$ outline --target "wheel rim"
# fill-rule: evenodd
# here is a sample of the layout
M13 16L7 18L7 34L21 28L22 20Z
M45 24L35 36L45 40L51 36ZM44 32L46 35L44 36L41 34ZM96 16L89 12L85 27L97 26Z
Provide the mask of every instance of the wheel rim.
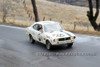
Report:
M50 49L50 43L47 44L47 49Z

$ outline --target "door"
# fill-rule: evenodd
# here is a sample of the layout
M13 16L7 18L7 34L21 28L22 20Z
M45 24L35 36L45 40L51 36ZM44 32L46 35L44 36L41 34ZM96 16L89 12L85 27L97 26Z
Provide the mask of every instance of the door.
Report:
M36 32L37 40L37 41L42 42L42 37L41 36L43 32L43 30L42 25L38 24L37 33Z
M32 32L31 30L33 38L34 39L38 41L37 37L38 31L38 24L36 24L32 26Z
M44 44L45 44L45 35L43 30L43 26L39 24L38 32L39 31L37 34L39 35L37 35L38 37L38 41Z
M33 36L35 40L40 42L41 40L42 29L42 25L38 24L34 24L36 25L33 25Z

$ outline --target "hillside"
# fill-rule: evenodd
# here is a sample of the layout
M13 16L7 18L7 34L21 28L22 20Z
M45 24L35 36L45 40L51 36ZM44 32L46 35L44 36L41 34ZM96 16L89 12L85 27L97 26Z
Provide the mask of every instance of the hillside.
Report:
M86 14L88 10L88 8L84 7L73 6L71 5L67 5L55 3L50 2L41 0L37 0L37 4L40 18L42 21L42 19L44 16L48 19L47 20L50 18L51 18L56 21L61 21L61 20L65 23L82 22L85 23L89 23L88 19L86 15ZM100 17L98 19L98 23L100 20L99 19Z
M67 3L67 5L55 3L50 2L43 0L35 0L37 1L37 5L40 19L41 20L44 18L42 17L46 17L46 20L50 20L48 19L52 18L52 20L57 21L61 21L61 20L65 23L67 23L80 22L87 23L88 22L89 24L88 18L87 18L86 14L88 10L89 9L85 7L81 7L69 5ZM26 2L27 11L25 11L22 1L19 3L16 2L15 4L17 9L14 10L17 12L14 13L16 17L17 20L20 20L25 21L23 20L28 21L29 21L28 15L27 12L28 10L29 12L33 17L34 19L34 16L32 10L31 1L27 0L25 0ZM98 17L98 23L100 21ZM18 6L19 5L21 6Z
M59 23L62 19L63 24L62 22L62 26L63 25L65 29L69 30L73 30L74 26L74 23L78 24L77 25L77 31L78 29L81 30L87 30L86 25L92 26L91 25L90 22L89 22L87 17L86 14L88 10L88 8L84 7L74 6L70 5L66 4L68 5L63 4L55 3L43 0L36 0L38 10L39 14L40 21L44 20L43 19L44 16L46 19L46 20L50 20L51 17L53 21L58 21ZM12 24L22 26L27 26L31 25L34 21L34 17L32 9L31 1L27 0L25 0L27 9L26 11L23 5L23 1L22 3L23 0L22 0L18 3L19 2L15 2L15 4L17 8L15 11L15 17L16 17L13 21L15 22L11 22ZM29 14L33 17L33 20L30 21ZM99 24L100 20L100 14L99 17L97 21ZM93 30L92 27L88 28ZM28 15L27 12L27 11L29 11ZM3 13L1 12L0 12L1 15ZM8 19L10 20L13 18ZM8 22L9 24L11 23L9 22ZM84 26L85 24L85 28ZM18 6L19 5L21 6Z

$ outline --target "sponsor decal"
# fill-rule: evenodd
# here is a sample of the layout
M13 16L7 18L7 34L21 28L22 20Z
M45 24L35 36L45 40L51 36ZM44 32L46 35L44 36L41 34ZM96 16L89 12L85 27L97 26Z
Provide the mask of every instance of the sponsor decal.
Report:
M62 34L53 34L53 36L58 37L64 37L66 35Z

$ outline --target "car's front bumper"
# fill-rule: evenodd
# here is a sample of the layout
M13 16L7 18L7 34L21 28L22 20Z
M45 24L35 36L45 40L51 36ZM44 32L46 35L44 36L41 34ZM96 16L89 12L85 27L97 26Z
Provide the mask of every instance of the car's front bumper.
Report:
M75 41L73 40L64 40L66 41L61 41L55 42L51 42L52 45L67 45L69 43L73 43Z

